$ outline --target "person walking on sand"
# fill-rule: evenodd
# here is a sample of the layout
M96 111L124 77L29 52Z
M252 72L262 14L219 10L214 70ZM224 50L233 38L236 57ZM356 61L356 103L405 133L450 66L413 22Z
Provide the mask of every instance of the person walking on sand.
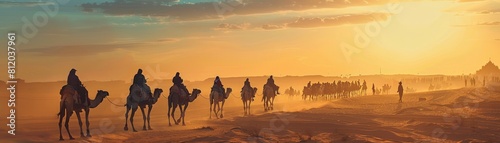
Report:
M465 79L465 87L467 87L467 79Z
M375 94L375 90L376 92L374 82L372 85L372 90L374 96Z
M402 83L400 80L399 84L397 93L398 91L399 95L400 99L399 97L399 103L402 103L403 89L404 89L402 85Z

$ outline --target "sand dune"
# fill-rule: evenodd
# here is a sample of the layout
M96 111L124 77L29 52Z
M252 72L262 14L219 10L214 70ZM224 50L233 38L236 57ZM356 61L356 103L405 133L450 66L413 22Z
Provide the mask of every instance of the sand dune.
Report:
M164 109L156 109L158 114L152 116L152 126L155 130L137 132L123 131L124 118L115 115L91 117L91 126L92 138L80 138L78 125L74 116L70 126L72 133L77 139L69 142L499 142L500 130L500 93L497 86L489 88L465 88L439 91L415 93L405 95L402 103L397 103L398 97L394 95L364 96L332 101L303 101L298 98L292 99L286 96L278 96L276 100L276 111L264 113L262 109L262 105L259 101L252 105L253 115L244 117L240 100L236 96L227 100L234 103L225 107L225 119L208 119L208 107L194 107L188 109L186 120L187 126L169 126ZM0 142L53 142L58 140L57 119L54 114L54 118L42 119L27 119L18 121L19 130L16 138L6 135L1 135ZM142 129L142 120L139 113L135 122L136 128ZM426 101L419 101L419 98L426 98ZM205 99L198 99L200 103ZM64 133L65 138L69 137Z

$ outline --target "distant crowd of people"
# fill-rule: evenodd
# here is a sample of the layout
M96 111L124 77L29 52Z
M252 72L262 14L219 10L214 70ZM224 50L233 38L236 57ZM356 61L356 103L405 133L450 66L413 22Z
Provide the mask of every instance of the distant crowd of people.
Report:
M360 82L360 80L356 81L342 81L338 80L340 81L335 81L331 83L329 82L322 83L318 82L319 83L314 83L308 82L306 86L305 85L302 91L303 93L302 95L304 100L314 100L320 98L318 97L323 97L327 99L342 98L346 98L351 97L357 95L362 95L362 94L366 95L367 86L366 81Z

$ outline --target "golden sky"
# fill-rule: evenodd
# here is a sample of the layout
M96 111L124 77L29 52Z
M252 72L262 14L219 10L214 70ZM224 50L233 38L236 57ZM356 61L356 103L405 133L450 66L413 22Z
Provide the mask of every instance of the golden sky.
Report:
M93 0L91 5L81 1L72 1L64 4L41 1L0 2L2 20L0 31L5 34L14 31L21 37L28 37L22 32L25 24L23 17L30 21L47 7L58 5L58 12L47 17L47 23L36 27L37 31L32 37L17 41L17 76L28 81L48 81L65 80L70 69L76 68L81 80L131 80L138 68L143 68L148 79L162 79L171 78L178 70L186 80L201 80L218 75L224 77L273 75L277 76L294 75L324 75L331 76L369 74L448 74L458 75L473 73L490 60L500 65L500 0L393 1L385 0L311 0L307 1L275 0L214 1L210 0L146 0L131 2L127 0L117 0L113 1ZM6 67L6 59L0 66Z

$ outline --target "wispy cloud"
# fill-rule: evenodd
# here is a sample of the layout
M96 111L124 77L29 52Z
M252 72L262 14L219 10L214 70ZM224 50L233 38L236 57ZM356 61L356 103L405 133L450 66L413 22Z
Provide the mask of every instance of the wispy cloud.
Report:
M285 24L288 26L286 27L303 28L323 27L332 26L337 26L347 24L355 24L366 23L379 20L385 21L387 18L387 14L383 13L374 13L370 14L359 14L343 15L339 16L321 17L302 17L292 22Z
M492 0L459 0L460 3L455 6L445 10L446 12L461 13L481 14L493 14L500 13L500 9L499 4L500 6L500 1Z
M493 21L491 22L484 22L472 24L465 24L453 25L457 27L473 26L491 26L500 25L500 21Z
M487 22L479 23L476 25L500 25L500 21L496 21L492 22Z
M280 25L270 24L266 24L262 26L262 29L269 30L271 30L282 29L286 27L285 25Z
M457 2L473 2L484 1L486 0L457 0Z
M351 0L347 2L339 0L303 0L305 1L290 0L227 0L220 2L202 2L194 3L172 4L167 4L170 2L164 2L161 0L151 0L152 2L137 2L120 0L116 0L112 2L106 2L99 4L89 4L91 3L82 4L83 11L91 12L95 12L97 11L112 15L132 15L147 16L166 17L178 20L194 20L217 19L223 17L237 15L243 15L269 13L284 11L299 11L312 9L329 8L341 8L355 6L359 6L383 4L391 1L389 0ZM154 1L161 1L159 2L153 2Z
M290 19L287 21L282 20L268 23L261 26L260 27L256 26L252 26L248 23L238 24L222 23L217 26L213 29L217 30L231 31L240 30L256 30L260 29L267 30L273 30L291 28L310 28L323 27L338 26L348 24L359 24L371 22L376 21L383 21L387 20L388 13L368 13L366 14L351 14L328 16L304 17L294 19Z
M176 42L181 40L177 38L163 38L165 39L160 39L156 41L158 42Z
M171 43L176 42L181 40L177 38L163 38L163 39L141 42L116 42L96 44L85 44L65 45L53 46L37 48L29 48L23 49L23 52L26 53L42 56L59 56L63 57L70 56L87 56L116 51L116 50L120 49L137 50L137 48L146 47L152 47L155 45L160 44Z
M129 48L136 47L140 45L140 43L125 43L121 44L99 44L77 45L72 45L54 46L42 48L29 48L23 50L23 52L27 53L31 53L36 55L45 56L84 56L93 55L101 53L111 52L121 48Z
M244 30L250 28L251 25L248 23L236 24L223 23L219 24L216 28L213 29L217 30L221 30L225 31L230 30Z
M54 4L51 2L40 2L42 1L35 2L37 1L33 2L26 2L10 1L0 1L0 7L13 7L17 6L28 7L32 7L36 6L45 5Z

